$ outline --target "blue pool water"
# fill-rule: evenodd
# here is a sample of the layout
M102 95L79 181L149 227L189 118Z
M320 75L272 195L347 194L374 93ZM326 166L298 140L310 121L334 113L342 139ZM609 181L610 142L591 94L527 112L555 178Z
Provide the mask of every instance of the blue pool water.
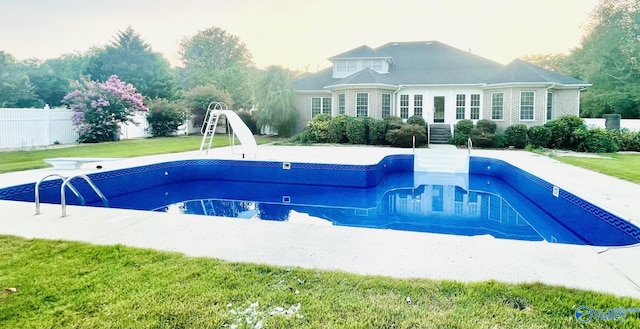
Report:
M553 185L506 163L495 159L471 157L469 175L413 173L413 155L387 156L376 165L340 165L222 160L186 160L91 174L91 178L107 197L111 207L181 213L282 221L303 220L326 224L464 235L489 235L496 238L607 246L640 243L640 230L629 223L563 190L554 191ZM34 183L0 189L0 199L33 201ZM59 203L60 180L43 182L40 189L43 202ZM83 181L72 181L73 185L85 196L88 205L100 206L101 202ZM79 202L72 193L67 193L70 204Z

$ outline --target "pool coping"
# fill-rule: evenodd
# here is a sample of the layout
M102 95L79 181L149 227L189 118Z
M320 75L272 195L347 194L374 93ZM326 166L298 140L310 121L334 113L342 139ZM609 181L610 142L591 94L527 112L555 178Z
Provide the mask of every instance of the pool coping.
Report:
M0 233L28 238L62 239L101 244L116 244L180 252L193 257L213 257L225 260L343 271L406 278L452 279L464 282L494 280L513 283L536 282L606 292L621 296L640 298L640 267L637 262L640 246L609 248L496 239L485 236L470 237L425 233L318 225L313 222L277 222L220 218L214 221L202 216L165 214L139 211L69 206L68 217L60 218L60 205L42 205L42 214L36 217L33 203L0 201ZM94 163L75 170L42 169L0 175L0 185L9 186L29 182L53 172L69 175L121 168L165 161L208 158L217 159L363 164L376 164L384 155L413 153L411 149L378 148L374 147L290 146L260 145L255 159L235 158L230 148L215 149L203 158L196 152L125 159L102 164L103 169L97 169ZM471 155L500 159L540 177L637 225L640 207L631 196L640 194L640 185L624 181L565 164L548 157L522 151L473 150ZM421 148L418 152L430 152ZM453 152L465 151L449 149Z

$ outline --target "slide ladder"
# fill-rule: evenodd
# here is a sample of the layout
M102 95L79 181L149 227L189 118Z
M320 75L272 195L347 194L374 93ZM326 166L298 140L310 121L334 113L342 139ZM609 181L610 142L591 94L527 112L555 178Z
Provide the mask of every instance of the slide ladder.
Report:
M200 155L204 151L206 155L211 148L220 116L224 115L228 126L230 126L229 136L234 154L241 154L244 159L248 155L255 155L257 151L257 144L251 131L242 120L234 111L228 110L226 104L219 102L214 102L209 104L203 123L201 131L203 137L200 148ZM236 152L236 147L235 143L236 137L239 140L241 148L240 152Z

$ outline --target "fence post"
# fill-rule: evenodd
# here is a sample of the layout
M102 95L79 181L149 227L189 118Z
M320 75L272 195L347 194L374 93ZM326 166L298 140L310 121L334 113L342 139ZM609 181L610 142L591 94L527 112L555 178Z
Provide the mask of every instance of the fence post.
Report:
M52 144L51 137L51 114L50 112L51 110L48 104L45 104L44 108L45 114L45 127L46 145L50 145Z

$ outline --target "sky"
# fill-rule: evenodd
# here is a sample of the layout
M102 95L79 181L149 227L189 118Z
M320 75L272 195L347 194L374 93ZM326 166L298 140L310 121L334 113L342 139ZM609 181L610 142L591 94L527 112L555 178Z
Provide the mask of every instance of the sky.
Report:
M46 59L103 46L111 42L116 34L130 26L157 52L162 53L174 66L180 65L179 48L180 41L210 27L218 27L239 38L247 46L257 67L263 68L273 65L312 72L330 66L329 57L363 45L374 48L390 42L415 41L438 41L504 64L525 55L566 53L579 46L590 14L599 0L395 0L391 1L369 0L328 0L320 1L298 0L0 0L0 49L21 60L29 58Z

